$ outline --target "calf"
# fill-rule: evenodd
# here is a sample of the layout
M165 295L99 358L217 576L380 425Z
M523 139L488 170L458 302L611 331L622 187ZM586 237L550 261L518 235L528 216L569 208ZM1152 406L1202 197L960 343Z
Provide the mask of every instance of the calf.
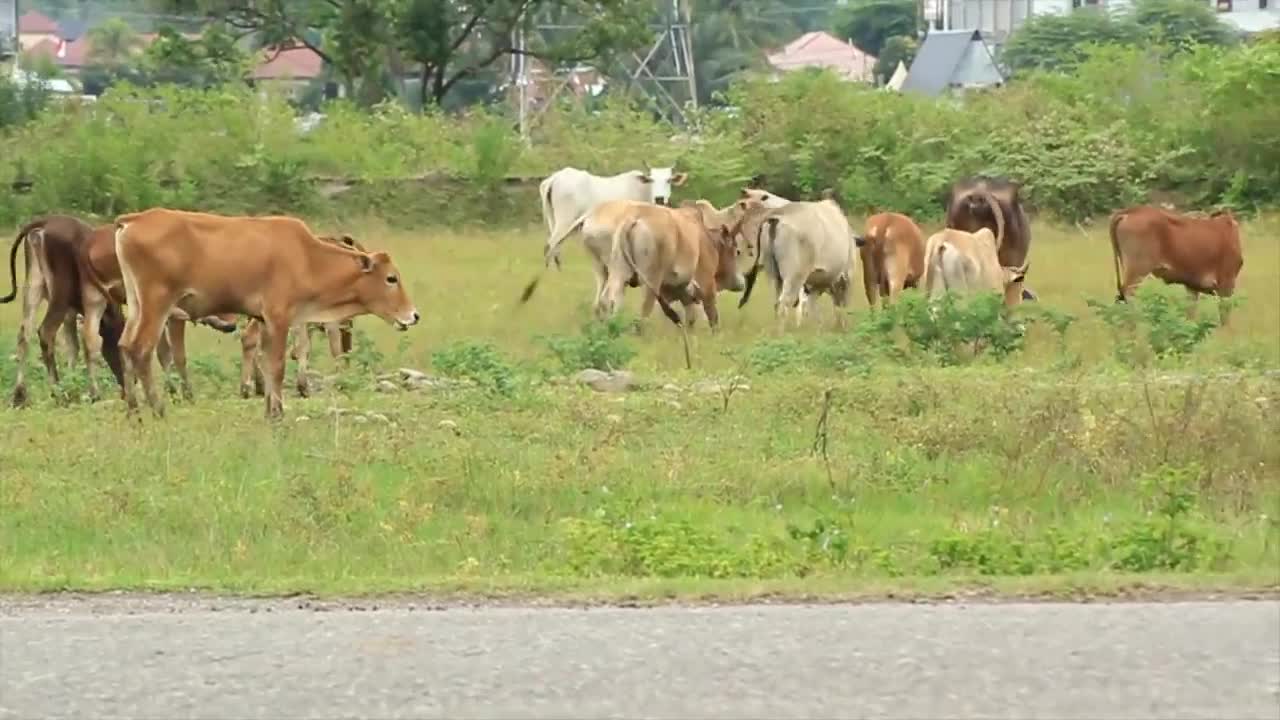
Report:
M884 297L886 302L892 302L903 289L917 287L924 274L925 245L920 227L910 218L898 213L887 212L873 215L867 219L862 238L854 238L861 258L864 287L869 306L875 307L879 298Z
M1117 288L1117 301L1124 302L1146 275L1154 275L1166 283L1182 285L1192 294L1206 293L1225 298L1233 294L1243 261L1238 222L1229 211L1216 212L1207 218L1192 217L1149 205L1143 205L1114 212L1110 222L1110 237L1113 251Z
M719 321L715 295L721 289L740 291L745 282L737 266L737 247L730 228L722 226L713 233L708 233L696 208L671 209L642 203L629 203L615 211L628 213L613 237L609 265L609 279L599 301L599 314L613 314L619 307L625 278L635 277L647 287L640 316L647 319L656 301L673 324L681 325L681 319L669 305L674 300L679 300L685 308L685 324L693 323L693 305L701 305L713 332L718 329Z
M154 388L150 358L163 328L162 323L175 306L194 317L233 312L260 319L264 326L266 416L271 420L284 414L281 393L288 328L299 322L337 322L365 313L372 313L404 331L421 319L405 291L399 272L386 252L367 253L319 240L301 220L288 217L252 217L228 216L157 208L116 218L116 247L131 311L120 344L123 352L126 405L132 414L137 408L133 378L140 379L154 413L163 417L164 407Z
M562 168L543 180L539 187L542 212L549 234L544 253L544 265L560 267L559 243L571 232L570 228L600 203L613 200L632 200L663 205L669 204L672 188L683 184L687 178L687 173L676 173L672 167L650 168L646 163L644 171L630 171L611 176L603 177L572 167Z
M348 319L340 322L307 323L300 327L290 328L294 341L289 354L298 364L296 371L296 387L300 397L308 397L310 393L308 370L310 354L310 335L313 331L322 330L328 339L331 356L336 359L343 357L352 350L352 321ZM246 399L252 394L264 395L262 371L260 361L260 351L262 335L262 323L255 318L250 318L241 334L241 347L242 351L240 393ZM349 235L338 236L318 236L322 241L347 247L362 252L367 252L365 247Z
M795 321L797 326L802 322L809 295L830 293L836 312L836 322L842 326L846 320L840 310L847 307L850 278L854 264L853 250L855 246L849 224L842 210L832 199L823 199L815 202L801 201L788 203L780 207L770 208L753 199L739 200L743 212L741 233L757 246L753 265L746 277L746 287L738 307L744 306L749 299L759 271L763 268L772 281L776 292L775 312L781 323L788 308L795 308Z

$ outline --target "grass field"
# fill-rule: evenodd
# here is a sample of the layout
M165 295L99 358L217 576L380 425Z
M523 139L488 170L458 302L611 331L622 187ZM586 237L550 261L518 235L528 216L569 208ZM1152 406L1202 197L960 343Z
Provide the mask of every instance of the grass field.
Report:
M829 300L820 299L821 323L778 337L767 286L740 312L736 295L722 295L722 333L712 338L702 325L691 334L692 370L686 370L680 334L656 312L643 336L582 339L592 279L579 241L565 247L563 272L549 272L528 306L514 305L521 287L541 266L542 230L402 233L368 221L345 228L369 247L390 249L425 320L404 335L367 316L355 322L368 341L348 370L337 370L317 336L313 364L330 379L313 399L297 399L289 375L285 422L273 429L264 421L262 400L237 397L238 342L203 328L188 331L197 401L170 400L168 420L129 424L116 397L95 405L53 402L32 352L33 409L0 411L0 589L206 588L258 592L353 592L431 590L619 595L841 594L948 591L978 585L1013 591L1089 588L1105 591L1138 585L1234 588L1280 585L1280 218L1245 225L1241 302L1230 321L1185 355L1130 367L1114 358L1114 337L1085 298L1111 303L1115 283L1105 229L1035 227L1029 282L1043 305L1078 316L1061 341L1043 325L1033 325L1021 352L944 366L919 353L869 354L857 347L869 336L831 332ZM559 378L572 374L548 348L552 336L570 359L634 349L627 366L645 386L625 394L601 393ZM476 386L376 392L377 375L402 367L470 377ZM17 307L0 308L0 380L11 390ZM854 319L869 315L858 285Z

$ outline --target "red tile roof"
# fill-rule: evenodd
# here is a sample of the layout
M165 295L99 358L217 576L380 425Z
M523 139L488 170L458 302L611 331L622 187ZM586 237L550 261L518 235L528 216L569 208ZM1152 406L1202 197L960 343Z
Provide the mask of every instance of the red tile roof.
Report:
M252 79L309 79L319 77L323 69L323 58L313 50L304 46L296 46L280 50L270 49L263 51L263 60L251 73Z
M873 69L877 61L876 57L862 51L857 47L845 42L826 32L816 31L803 34L775 53L769 54L768 61L776 69L786 71L807 67L830 67L848 79L869 81L873 79Z
M36 10L30 10L19 17L17 21L19 33L48 34L57 34L60 30L58 23L48 16Z
M56 39L47 38L37 43L27 50L25 54L31 57L47 56L57 65L69 68L81 68L91 63L92 48L88 33L68 43L67 41L63 57L57 57L57 51L60 41ZM159 36L154 33L142 33L137 36L139 48L145 48L154 42ZM189 39L196 39L199 35L191 33L182 33Z

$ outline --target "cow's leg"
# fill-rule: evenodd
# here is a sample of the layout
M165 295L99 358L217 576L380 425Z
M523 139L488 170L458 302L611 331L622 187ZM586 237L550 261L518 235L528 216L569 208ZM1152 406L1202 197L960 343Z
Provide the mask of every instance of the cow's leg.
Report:
M876 307L879 294L880 284L876 269L872 262L864 255L862 272L864 289L865 295L868 302L868 306L873 309Z
M52 386L60 385L60 377L57 369L56 354L57 336L70 309L55 299L48 304L45 316L38 331L38 339L40 344L42 359Z
M106 311L108 301L95 289L82 287L82 296L84 312L83 341L85 348L85 367L88 383L90 400L96 403L101 397L95 374L95 360L103 354L103 342L100 335L103 315Z
M847 313L849 302L849 297L851 290L851 278L846 274L842 274L833 284L829 291L832 299L835 328L843 330L847 327L848 317ZM887 292L884 297L889 298L890 296Z
M164 328L158 339L155 352L157 360L163 376L166 393L171 396L178 394L177 388L173 384L170 372L174 365L173 360L170 332L176 318L170 317L166 320ZM180 319L175 322L183 322Z
M300 397L307 398L310 394L308 373L311 348L310 337L313 328L310 323L300 323L293 327L294 339L291 355L297 364L295 382L297 391Z
M344 354L340 324L335 322L324 323L324 330L329 346L331 356L334 360L338 360Z
M719 321L718 309L716 303L716 297L715 293L706 293L700 304L704 311L707 317L708 325L712 334L718 333ZM692 318L686 321L692 326Z
M283 414L282 389L284 379L286 346L290 328L286 318L266 316L263 325L263 353L265 357L265 396L266 416L269 420L280 418Z
M25 382L25 371L29 348L29 338L33 331L36 312L45 296L45 284L38 265L33 265L28 255L28 282L22 292L22 315L18 332L16 350L16 370L15 385L12 397L12 404L16 407L25 407L29 402L29 396Z
M159 288L144 293L135 300L135 292L129 292L129 301L132 311L121 344L126 361L126 395L133 396L133 390L130 373L142 384L145 396L156 417L161 418L165 417L165 405L163 396L157 392L154 374L154 356L177 298L166 290ZM126 399L131 411L136 409L136 398Z
M261 343L262 325L257 319L251 318L244 327L240 337L242 353L241 366L240 393L242 398L248 398L254 393L256 385L257 394L262 395L262 382L258 359Z
M168 322L167 334L172 356L172 362L178 373L182 396L186 401L190 402L194 400L194 395L188 372L185 342L185 336L186 322L171 318Z
M68 369L74 368L80 353L82 345L78 323L78 314L69 312L64 319L61 329L63 332L60 337L68 351Z
M592 254L592 268L596 284L595 293L593 297L593 308L595 308L597 317L600 315L600 309L603 304L602 299L605 289L608 277L608 270L607 265L601 262Z

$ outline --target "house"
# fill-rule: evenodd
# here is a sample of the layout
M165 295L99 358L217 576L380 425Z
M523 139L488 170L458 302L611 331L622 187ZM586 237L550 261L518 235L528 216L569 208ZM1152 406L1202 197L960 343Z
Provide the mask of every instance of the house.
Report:
M250 73L248 79L251 85L262 90L270 89L280 91L296 100L323 74L324 64L323 58L311 48L301 45L291 46L266 49L261 52L259 64Z
M788 72L808 68L830 68L847 81L875 83L874 68L878 58L860 50L855 46L823 31L814 31L803 34L778 51L767 56L768 64L779 72Z
M24 52L36 45L47 40L57 41L61 36L58 23L48 16L36 10L30 10L19 16L17 21L18 31L18 39L20 51Z
M977 30L958 30L944 31L934 30L927 34L901 86L903 92L914 92L935 97L946 93L969 88L997 86L1002 85L1006 79L996 63L994 57L981 32Z
M94 61L91 41L88 32L82 32L77 38L69 40L61 37L46 38L24 52L29 60L41 57L47 57L67 74L77 75L87 66L92 65ZM135 54L141 52L160 36L155 33L142 33L137 35L137 44L134 50ZM198 35L187 33L183 35L189 39L195 39Z
M938 0L935 25L941 30L979 29L991 45L999 46L1030 17L1048 14L1067 14L1078 10L1098 8L1117 13L1125 12L1131 8L1131 0ZM1280 27L1280 0L1201 0L1217 10L1222 20L1243 34L1252 34Z

